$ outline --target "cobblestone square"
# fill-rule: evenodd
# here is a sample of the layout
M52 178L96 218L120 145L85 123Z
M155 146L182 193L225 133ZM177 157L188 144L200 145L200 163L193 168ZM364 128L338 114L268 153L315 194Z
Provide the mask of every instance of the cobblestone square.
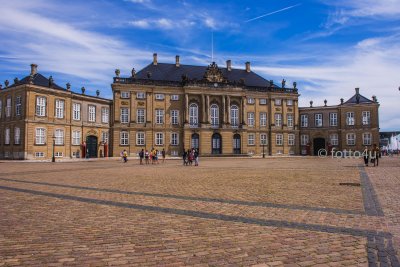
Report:
M0 266L261 266L399 266L400 236L400 157L385 157L380 160L379 167L363 167L361 160L302 157L261 159L243 158L201 158L199 166L183 166L181 160L168 160L157 165L141 165L133 158L125 164L116 159L50 163L0 161Z

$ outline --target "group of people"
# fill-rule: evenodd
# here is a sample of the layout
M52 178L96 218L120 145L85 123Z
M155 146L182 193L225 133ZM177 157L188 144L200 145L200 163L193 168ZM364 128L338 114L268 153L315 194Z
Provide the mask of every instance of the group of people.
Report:
M369 149L366 145L363 153L363 155L365 166L368 166L369 163L373 164L374 167L379 165L379 157L381 157L381 153L379 148L375 143L372 148L373 149Z
M159 164L159 150L153 148L150 150L145 149L147 150L142 149L138 154L139 155L140 165L147 164L145 165L152 164ZM128 154L126 150L124 149L122 153L121 152L122 156L123 162L126 163L128 159ZM165 161L166 153L164 148L161 152L162 162L163 164Z
M193 148L186 151L184 151L183 156L183 165L186 166L193 165L193 161L196 167L197 166L199 165L199 153L198 149Z

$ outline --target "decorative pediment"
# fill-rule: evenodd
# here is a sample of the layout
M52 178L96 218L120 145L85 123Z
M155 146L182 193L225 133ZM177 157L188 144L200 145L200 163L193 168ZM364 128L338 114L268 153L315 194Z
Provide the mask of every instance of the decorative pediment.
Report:
M203 78L209 82L220 82L218 83L224 82L222 83L227 82L226 78L223 75L221 70L220 70L215 62L212 62L207 68Z

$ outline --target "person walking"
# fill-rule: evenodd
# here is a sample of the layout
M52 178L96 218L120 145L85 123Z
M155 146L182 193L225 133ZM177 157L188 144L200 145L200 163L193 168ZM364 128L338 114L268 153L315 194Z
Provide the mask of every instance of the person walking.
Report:
M123 153L123 160L125 164L127 161L128 154L126 150L124 148Z
M363 155L365 166L368 166L369 154L370 151L369 150L367 146L365 146L365 148L363 152Z
M186 166L187 164L187 153L185 149L182 156L183 158L183 165Z
M379 161L380 151L379 147L375 144L374 143L372 151L372 155L374 158L374 167L379 165Z
M144 149L142 149L139 153L140 165L143 165L144 151Z
M162 163L166 162L165 161L166 153L164 147L161 153L162 155Z
M147 166L149 163L149 153L147 149L145 151L145 162Z
M195 149L194 154L195 162L195 166L199 166L199 153L198 149Z

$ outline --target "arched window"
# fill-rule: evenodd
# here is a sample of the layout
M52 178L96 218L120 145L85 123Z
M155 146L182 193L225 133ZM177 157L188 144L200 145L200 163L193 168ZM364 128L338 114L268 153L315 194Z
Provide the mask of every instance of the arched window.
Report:
M236 127L239 125L239 109L237 105L232 105L230 110L231 114L231 122L230 120L231 126Z
M189 125L192 127L197 127L198 125L198 105L195 103L191 103L189 107Z
M219 109L218 105L214 104L212 104L210 108L211 120L211 126L217 127L218 125L219 127Z

